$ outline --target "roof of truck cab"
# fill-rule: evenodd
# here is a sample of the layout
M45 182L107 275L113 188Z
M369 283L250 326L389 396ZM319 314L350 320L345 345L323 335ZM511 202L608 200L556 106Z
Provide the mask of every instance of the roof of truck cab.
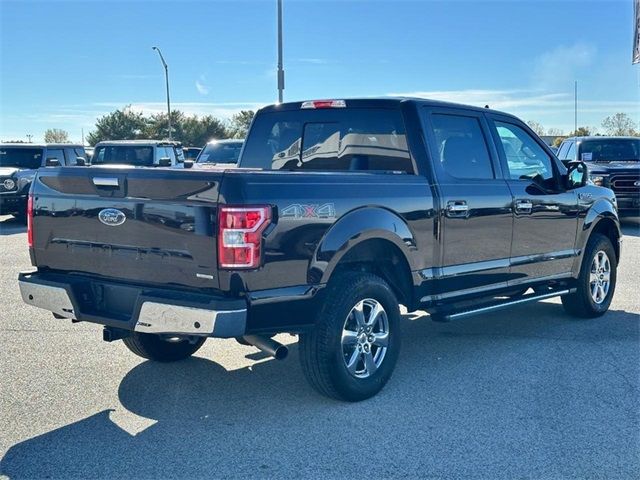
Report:
M640 137L630 136L604 136L590 135L592 136L569 137L563 140L566 141L574 141L581 142L587 140L631 140L640 141Z
M84 148L81 144L69 143L0 143L0 147L8 147L37 148Z
M98 142L94 147L103 146L113 146L126 145L145 146L168 145L173 145L180 146L181 142L165 140L143 139L137 139L135 140L109 140Z
M379 97L375 98L346 98L324 99L314 99L268 105L259 110L260 112L283 111L299 110L304 102L311 101L334 100L342 100L346 102L347 108L351 107L356 108L388 108L397 106L402 103L415 103L424 106L428 106L444 108L453 108L477 111L478 112L489 112L508 116L516 118L514 115L504 112L485 107L480 107L444 101L413 97Z

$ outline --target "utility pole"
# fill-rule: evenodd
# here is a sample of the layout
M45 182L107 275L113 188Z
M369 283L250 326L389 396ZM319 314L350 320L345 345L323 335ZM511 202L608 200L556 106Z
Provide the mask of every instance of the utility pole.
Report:
M278 102L281 103L283 102L283 91L285 87L284 79L283 60L282 30L282 0L277 0L277 11L278 53L277 68L278 98Z
M85 144L84 132L83 128L81 128L81 131L82 145L84 148Z
M169 132L168 135L170 141L172 138L171 119L170 117L171 113L170 106L169 85L168 66L164 59L164 58L160 50L157 46L153 46L152 49L158 52L161 61L165 71L166 89L167 104L168 122L168 128Z
M577 110L578 112L578 106L577 108L578 102L578 84L577 79L574 84L574 135L577 135L578 115Z
M32 139L33 135L31 134L27 134L26 137L28 141L28 143L32 143Z

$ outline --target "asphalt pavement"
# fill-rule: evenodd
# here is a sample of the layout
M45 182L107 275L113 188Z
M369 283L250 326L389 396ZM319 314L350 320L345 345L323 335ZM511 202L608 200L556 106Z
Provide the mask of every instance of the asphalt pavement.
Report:
M565 315L557 299L446 324L433 323L423 314L404 315L402 352L394 375L384 390L374 398L354 405L319 397L305 382L294 344L287 359L278 362L232 340L211 340L191 359L172 364L158 364L135 357L121 342L103 343L100 326L53 319L50 313L22 304L17 286L17 272L30 267L24 227L7 217L0 217L0 478L359 478L587 478L640 479L640 229L637 223L626 224L622 260L615 297L608 315L595 320L577 320ZM279 341L293 344L296 337L281 335Z

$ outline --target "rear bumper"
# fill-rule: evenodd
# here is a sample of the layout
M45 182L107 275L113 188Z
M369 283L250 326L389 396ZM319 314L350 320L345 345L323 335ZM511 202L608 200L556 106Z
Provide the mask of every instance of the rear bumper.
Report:
M30 305L48 310L61 317L90 322L121 329L146 333L187 335L226 338L242 336L246 333L247 317L247 306L245 300L228 298L163 288L154 288L111 282L88 277L39 272L19 273L19 285L23 301Z

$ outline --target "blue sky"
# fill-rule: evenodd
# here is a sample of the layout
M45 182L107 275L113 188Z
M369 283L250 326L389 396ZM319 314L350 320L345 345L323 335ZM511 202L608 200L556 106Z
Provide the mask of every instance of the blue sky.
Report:
M417 95L497 108L543 124L546 128L573 129L573 81L579 81L579 124L598 128L604 116L623 111L640 122L640 65L631 65L633 0L591 1L446 1L320 1L284 0L284 49L286 80L285 100L390 95ZM0 0L0 139L24 139L28 132L40 141L46 128L62 128L70 132L72 140L80 140L81 130L90 131L97 116L129 104L147 113L165 110L163 69L151 45L160 45L170 67L172 106L191 114L211 114L225 118L239 110L275 102L276 96L275 0L222 2L94 1L71 2L55 0L46 2Z

